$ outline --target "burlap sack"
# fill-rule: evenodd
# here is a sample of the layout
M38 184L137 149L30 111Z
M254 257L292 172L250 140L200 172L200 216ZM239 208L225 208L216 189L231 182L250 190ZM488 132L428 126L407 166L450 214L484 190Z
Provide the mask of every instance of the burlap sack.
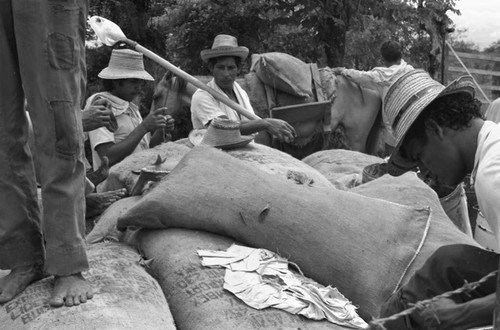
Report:
M245 84L241 86L247 93L249 97L252 107L254 111L259 117L264 118L269 118L269 106L266 95L266 90L263 82L259 78L255 72L250 72L244 76Z
M158 279L169 303L178 330L233 329L243 330L278 329L347 329L325 321L314 321L273 308L258 310L251 308L231 293L223 289L225 269L202 267L196 251L200 249L225 250L232 244L237 242L229 238L201 231L178 229L166 230L141 230L138 235L138 245L146 258L154 260L149 266Z
M300 266L305 275L324 285L333 285L355 304L360 306L360 316L376 315L380 305L394 289L417 250L429 220L429 211L425 209L416 209L331 188L322 188L300 185L266 173L213 148L196 147L184 157L175 169L136 205L119 219L118 227L136 226L150 228L163 228L176 227L203 230L231 237L249 246L265 248L279 253Z
M109 175L107 179L98 187L99 191L109 191L124 188L130 193L138 179L140 170L145 167L156 170L164 170L168 171L174 168L178 162L190 149L190 148L180 143L167 142L150 149L135 152L110 168ZM159 155L164 162L158 165L154 165L158 158Z
M123 214L140 200L142 196L132 196L130 197L126 197L115 202L106 209L100 216L91 231L87 234L86 239L87 243L93 244L101 242L105 240L120 241L123 235L123 232L117 230L116 225L119 216Z
M252 55L252 64L251 71L255 71L257 75L264 84L290 94L305 98L309 97L313 97L312 86L312 77L309 65L297 58L285 53L275 52L269 52L271 53L255 54Z
M176 329L168 304L158 284L138 263L140 259L139 254L129 247L115 243L103 243L93 245L88 249L88 253L91 269L84 275L92 285L96 292L93 298L84 304L71 307L51 308L48 303L53 285L52 277L41 280L30 285L19 295L9 302L0 306L0 328L4 330L45 329L49 330L110 329L161 329L172 330Z
M443 209L436 193L412 172L410 172L398 177L394 177L389 175L385 175L380 178L353 188L350 192L369 197L376 198L414 207L430 207L431 211L431 220L426 239L415 259L402 281L402 284L406 282L425 261L441 246L449 244L466 244L479 246L477 242L472 238L458 229L449 218Z
M383 159L378 157L355 151L338 149L328 150L319 151L304 158L302 161L317 170L331 182L337 189L348 190L362 183L362 172L365 167L371 164L383 162Z
M331 183L319 172L310 166L288 154L261 144L252 143L243 148L228 150L227 153L232 156L262 171L291 181L297 184L304 184L316 187L331 187Z

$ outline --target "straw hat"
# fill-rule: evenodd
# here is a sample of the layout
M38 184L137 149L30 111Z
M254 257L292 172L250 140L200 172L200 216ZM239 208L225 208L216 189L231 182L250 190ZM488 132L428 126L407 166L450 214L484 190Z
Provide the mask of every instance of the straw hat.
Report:
M106 79L128 79L132 78L153 81L155 80L149 73L145 71L143 63L143 54L127 49L113 49L108 66L101 71L98 75L99 78Z
M242 46L238 46L237 39L233 36L224 34L220 34L215 37L211 49L206 49L201 51L201 57L204 62L208 62L209 59L217 57L226 56L234 56L239 57L243 60L245 60L249 53L249 48Z
M197 129L190 132L189 137L190 142L195 146L199 145L210 146L225 149L232 149L245 146L252 141L254 137L251 135L246 135L242 136L240 133L240 122L221 118L214 118L207 129Z
M428 73L422 70L412 70L402 76L395 82L391 86L386 94L384 110L395 134L397 145L391 156L390 161L403 168L409 169L415 167L416 163L411 163L400 155L399 150L406 134L413 123L426 107L437 98L446 95L458 93L466 93L474 97L475 93L473 78L470 76L463 76L452 82L446 87L437 81L431 78Z

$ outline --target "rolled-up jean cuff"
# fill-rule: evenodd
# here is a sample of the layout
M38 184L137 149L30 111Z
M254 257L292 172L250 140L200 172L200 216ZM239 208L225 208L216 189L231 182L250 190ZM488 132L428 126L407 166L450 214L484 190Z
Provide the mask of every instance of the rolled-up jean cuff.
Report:
M47 247L45 267L45 271L49 274L53 275L64 276L83 272L89 269L89 265L86 253L85 247L83 245L82 247L64 251L59 250L55 251Z

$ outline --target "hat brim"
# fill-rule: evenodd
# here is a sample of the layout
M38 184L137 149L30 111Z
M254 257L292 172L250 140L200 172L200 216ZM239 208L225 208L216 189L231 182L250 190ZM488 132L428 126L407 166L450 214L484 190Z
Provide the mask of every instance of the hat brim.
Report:
M247 136L243 135L245 136L241 136L241 140L237 142L229 144L218 144L220 145L210 143L210 142L203 141L199 144L202 146L209 146L218 148L226 150L238 148L248 145L254 138L253 136Z
M213 49L208 49L202 50L200 54L201 58L204 62L208 62L209 59L218 57L229 56L233 56L240 57L244 61L248 57L249 51L248 47L241 46L236 47L224 47Z
M99 78L104 79L138 79L150 81L154 81L154 79L148 72L144 71L119 70L107 67L101 71L98 75Z
M239 137L239 141L234 142L226 144L218 144L210 142L203 141L204 136L208 129L194 129L188 134L188 139L193 146L208 146L215 147L223 149L232 149L242 147L250 143L255 137L251 135L243 135Z
M406 120L407 124L403 129L403 133L392 153L389 159L389 162L402 169L411 170L418 166L418 162L412 162L402 155L400 151L408 130L418 117L429 104L440 97L453 94L465 93L474 97L475 95L474 82L471 76L462 76L450 83L441 91L435 95L426 99L421 99L421 103L415 103L414 107L418 107L418 110L412 111L408 111L409 115Z

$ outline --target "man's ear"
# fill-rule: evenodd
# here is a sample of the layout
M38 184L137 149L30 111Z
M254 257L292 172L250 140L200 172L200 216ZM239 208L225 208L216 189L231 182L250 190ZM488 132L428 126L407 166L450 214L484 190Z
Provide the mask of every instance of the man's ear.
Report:
M443 129L435 120L431 119L426 119L425 122L425 128L429 136L435 136L441 139L442 139L444 135L444 131Z

